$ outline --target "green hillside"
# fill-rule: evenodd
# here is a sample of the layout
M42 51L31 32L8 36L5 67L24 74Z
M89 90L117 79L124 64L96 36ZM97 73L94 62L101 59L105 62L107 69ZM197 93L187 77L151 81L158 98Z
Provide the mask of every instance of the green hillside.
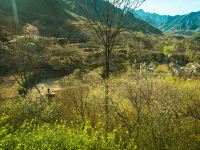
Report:
M127 20L127 25L130 30L132 30L145 33L162 34L162 32L156 28L150 25L146 22L137 18L132 14L130 13ZM62 0L66 3L65 7L72 12L73 12L77 14L84 17L84 14L80 8L81 3L80 0L75 0L77 1L71 0ZM101 0L98 0L97 2L99 7L98 9L102 11L104 11L104 8L106 8L106 5L112 5L108 3ZM117 10L114 10L120 14L121 13L122 13L120 9L116 8L115 8ZM94 2L90 0L88 0L88 3L90 3L90 5ZM90 8L90 10L91 12L96 11L92 8ZM96 16L92 16L97 19L98 17ZM109 6L111 8L115 6ZM94 13L96 12L92 13L90 14L96 14ZM88 7L90 7L89 4Z
M54 27L55 28L62 28L66 20L70 20L75 19L68 13L67 13L63 7L63 5L62 1L58 0L33 0L35 1L29 0L16 0L16 6L18 15L19 23L20 24L17 24L14 18L13 13L13 8L12 1L10 0L1 0L0 3L0 13L2 20L1 19L1 24L8 26L11 28L16 27L20 27L24 26L25 23L30 23L35 25L39 27L40 31L43 33L47 33L51 34Z
M15 0L16 2L17 13L18 13L19 24L17 24L16 19L13 14L13 8L12 1L10 0L1 0L0 3L0 17L2 18L0 24L7 26L11 28L16 27L17 29L21 29L26 23L30 23L35 25L38 27L42 34L47 34L56 36L60 36L67 32L66 26L66 22L68 24L72 22L73 21L77 21L81 20L79 16L84 16L81 12L79 7L80 3L79 1L65 0ZM138 19L137 19L132 15L131 15L128 20L130 25L131 23L133 27L132 30L138 31L146 33L161 34L161 31L153 27L147 23ZM98 2L104 3L102 0Z

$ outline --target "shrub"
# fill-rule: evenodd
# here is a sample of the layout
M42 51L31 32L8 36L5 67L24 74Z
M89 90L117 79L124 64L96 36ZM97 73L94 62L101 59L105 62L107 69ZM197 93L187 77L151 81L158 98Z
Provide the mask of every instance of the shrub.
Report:
M170 46L165 46L163 50L163 53L167 56L175 52L176 52L174 45Z
M187 53L186 54L190 61L196 63L200 63L200 52L192 51L187 51Z
M189 60L190 61L188 56L184 53L175 53L170 56L171 61L176 62L177 62L178 65L183 66L185 66L188 62L189 64Z
M163 62L163 61L165 58L164 54L162 52L148 51L132 51L134 52L129 52L129 56L128 57L130 61L134 63L134 62L141 63L145 62L149 64L152 62Z
M17 129L19 127L23 124L24 121L30 121L35 118L37 118L38 123L54 123L54 122L63 120L71 122L71 117L69 113L67 111L67 107L58 101L57 102L53 101L52 100L50 104L48 101L44 102L40 101L40 99L20 98L15 98L12 100L9 101L11 102L5 104L0 108L1 112L2 113L7 114L9 117L4 124L8 124L12 126Z
M102 129L97 130L92 128L87 122L81 127L77 127L70 128L67 124L63 122L50 125L51 124L47 124L37 125L32 119L32 122L25 122L18 130L14 131L12 126L8 125L1 127L0 138L1 136L1 143L0 147L3 149L21 149L34 150L39 149L43 150L47 149L51 150L55 149L64 150L64 149L71 150L78 150L76 149L85 150L98 150L105 149L109 150L122 149L126 148L131 150L136 148L135 143L131 142L125 146L121 138L117 140L115 132L108 133L106 137ZM1 121L7 118L2 116Z
M119 111L120 109L118 117L121 118L120 125L125 127L123 128L128 131L130 137L134 138L139 149L164 149L169 150L182 149L180 150L192 149L197 150L199 147L200 123L198 115L199 115L199 110L197 109L199 105L199 101L200 95L198 94L200 89L198 83L194 81L185 81L177 79L163 79L157 80L153 78L146 77L139 74L139 79L135 77L137 79L130 81L131 78L123 77L127 80L123 80L116 85L118 89L125 88L123 95L125 102L129 101L128 104L123 107L121 104L118 109ZM122 103L122 98L120 98L120 104Z

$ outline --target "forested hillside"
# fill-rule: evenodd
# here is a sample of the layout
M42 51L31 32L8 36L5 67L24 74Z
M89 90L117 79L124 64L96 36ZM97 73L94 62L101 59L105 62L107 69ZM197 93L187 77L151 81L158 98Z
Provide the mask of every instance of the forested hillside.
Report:
M79 16L84 16L83 12L81 12L80 5L81 5L79 1L65 0L33 0L35 1L29 0L15 0L17 10L16 19L13 13L13 1L1 0L0 3L0 8L1 24L13 28L11 27L18 28L20 31L20 28L26 24L24 23L30 23L35 25L38 27L42 34L50 34L58 36L65 36L63 32L69 32L68 26L72 23L76 23L82 20L83 18ZM145 32L143 33L161 34L161 31L153 27L147 23L138 19L136 19L131 13L129 19L127 23L132 25L131 30ZM101 0L99 0L99 3L105 3ZM116 9L120 14L120 9L116 8ZM99 4L99 8L103 5ZM17 27L16 25L16 20L18 23ZM111 4L106 4L109 5Z

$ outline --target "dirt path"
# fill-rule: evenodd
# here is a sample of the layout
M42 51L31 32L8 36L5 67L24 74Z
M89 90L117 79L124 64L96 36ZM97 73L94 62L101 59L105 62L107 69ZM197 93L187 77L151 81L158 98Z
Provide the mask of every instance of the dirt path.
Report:
M53 79L48 79L44 80L38 84L36 85L39 90L40 90L41 94L45 95L46 94L47 94L49 88L51 92L54 92L62 90L62 88L59 84L60 78L51 78ZM35 89L37 88L33 88L30 92L31 95L34 96L39 96L39 94L37 90Z
M8 76L4 77L0 77L0 96L3 98L8 99L13 98L13 97L18 95L18 86L14 79L13 80L12 76ZM48 79L44 80L38 84L37 83L37 87L40 91L40 92L44 94L47 93L47 89L50 89L52 91L58 91L63 89L60 87L59 82L60 78L51 78L53 79ZM31 96L36 96L38 95L38 91L34 88L30 91Z

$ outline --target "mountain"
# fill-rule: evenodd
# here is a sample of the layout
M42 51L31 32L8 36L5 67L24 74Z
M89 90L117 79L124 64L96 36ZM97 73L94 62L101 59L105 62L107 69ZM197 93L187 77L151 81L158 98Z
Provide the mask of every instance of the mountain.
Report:
M160 28L158 27L162 25L161 24L167 20L170 16L165 15L161 15L154 13L145 12L144 10L140 9L138 10L134 10L133 13L135 17L143 20L147 22L155 27L156 27Z
M132 30L145 33L162 34L162 32L156 28L155 28L146 22L142 20L137 18L131 13L128 15L127 22L127 26L131 27L131 31ZM73 12L79 15L80 16L84 17L84 14L80 8L81 2L81 0L63 0L66 4L66 8L72 12ZM109 5L108 9L109 8L115 7L113 5L103 0L95 0L95 1L96 4L92 4L94 1L92 0L87 0L88 5L87 6L91 12L90 14L94 14L93 18L94 17L95 19L95 14L96 14L94 8L91 8L92 5L97 5L98 9L98 10L103 11L105 10L103 9L108 8L105 6ZM119 14L123 12L118 8L112 9ZM97 20L98 17L96 16L96 20Z
M65 33L66 24L72 23L75 22L80 21L84 16L81 12L79 7L80 3L80 0L0 0L0 25L3 25L7 27L21 29L26 23L30 23L37 26L42 34L48 34L56 36L61 36L59 35ZM132 24L133 30L138 31L145 33L161 34L161 31L157 29L145 22L141 20L134 17L134 15L132 15L127 19L129 20L129 24ZM16 3L17 13L18 18L14 17L13 12L13 2L15 2ZM102 0L98 0L99 2L104 3L106 3ZM120 10L117 7L116 10Z
M161 15L154 13L149 13L144 11L140 9L140 10L133 11L133 13L136 17L145 21L161 30L165 32L190 31L200 32L200 11L198 12L193 12L185 15L169 16L165 15Z

